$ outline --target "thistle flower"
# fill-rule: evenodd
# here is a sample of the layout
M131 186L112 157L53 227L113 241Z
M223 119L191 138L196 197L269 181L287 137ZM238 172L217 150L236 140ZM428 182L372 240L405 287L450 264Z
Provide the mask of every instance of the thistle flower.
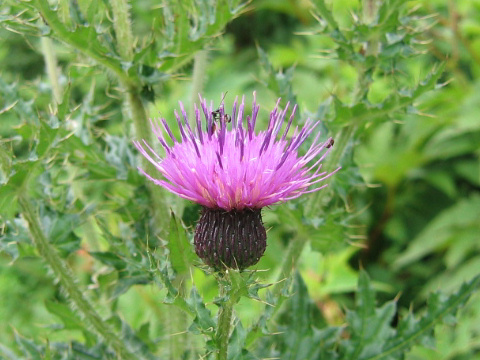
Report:
M190 126L184 107L179 103L182 116L174 112L181 135L181 141L177 140L164 119L151 122L152 129L165 151L165 156L159 156L145 140L133 142L140 153L154 165L161 175L157 178L138 168L148 179L183 198L196 202L204 207L195 231L194 242L196 254L207 264L217 269L230 268L243 269L257 263L266 248L266 231L262 222L261 209L267 206L293 199L305 194L317 191L327 186L323 181L340 169L328 173L321 170L322 162L330 151L333 138L321 143L319 131L304 155L298 153L299 148L318 126L320 121L313 123L309 118L300 130L297 125L292 136L288 136L296 111L295 105L286 123L289 102L283 110L278 109L280 99L278 99L275 109L271 111L267 131L254 132L259 110L254 96L251 115L244 116L244 96L239 107L236 99L230 116L226 114L222 103L218 110L213 111L213 101L208 107L206 100L200 97L201 110L194 104L195 120L195 130ZM206 129L202 128L202 111L206 122Z

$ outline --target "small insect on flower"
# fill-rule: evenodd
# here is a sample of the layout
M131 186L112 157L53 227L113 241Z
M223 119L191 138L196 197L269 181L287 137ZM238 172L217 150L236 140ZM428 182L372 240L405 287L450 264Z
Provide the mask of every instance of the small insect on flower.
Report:
M214 122L213 127L213 131L215 132L217 128L217 121L221 126L222 122L229 123L231 122L231 117L230 115L225 113L224 108L224 104L223 104L225 97L228 92L228 90L222 97L219 107L216 110L212 111L212 114Z
M200 97L201 110L194 104L195 124L192 130L182 103L180 103L181 116L174 112L181 135L180 141L175 138L165 119L151 121L152 130L165 151L165 155L160 157L145 140L133 142L141 154L152 163L159 172L158 176L146 173L144 169L139 168L140 172L156 184L183 198L196 202L203 207L200 219L195 229L194 244L197 255L207 264L219 271L229 268L244 269L257 263L265 251L267 234L262 221L261 208L297 198L304 194L315 192L327 186L326 180L341 168L329 172L322 169L322 163L333 147L333 138L322 143L319 130L304 152L299 149L313 133L320 123L307 119L303 127L296 126L292 135L290 131L296 112L296 104L288 116L289 102L284 109L279 109L280 99L270 113L266 131L254 131L260 111L254 94L251 114L245 116L245 102L243 97L240 106L236 97L230 116L224 113L223 100L218 110L213 110L213 102L208 106L206 100ZM202 117L206 123L206 129L202 129ZM220 121L219 129L214 125Z

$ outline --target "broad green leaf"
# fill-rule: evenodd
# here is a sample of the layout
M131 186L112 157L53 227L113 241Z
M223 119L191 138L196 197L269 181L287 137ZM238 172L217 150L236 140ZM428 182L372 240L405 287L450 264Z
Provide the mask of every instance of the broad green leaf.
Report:
M480 196L474 196L469 199L465 199L445 210L432 220L416 238L411 241L406 251L398 257L394 264L395 267L400 268L420 259L426 255L444 248L448 243L462 240L456 238L462 233L458 230L466 230L470 229L478 233L480 230L480 225L478 221L478 215L480 212Z

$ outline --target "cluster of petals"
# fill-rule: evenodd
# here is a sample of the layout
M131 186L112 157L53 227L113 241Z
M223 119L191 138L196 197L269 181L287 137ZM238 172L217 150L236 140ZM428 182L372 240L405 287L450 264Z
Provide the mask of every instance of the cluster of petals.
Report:
M299 148L318 126L320 122L313 122L308 119L300 130L297 126L293 131L293 135L289 135L296 110L296 104L286 121L289 104L283 110L279 109L279 99L274 110L270 114L267 130L255 132L259 109L254 96L251 115L244 115L245 103L243 96L240 106L236 98L230 116L226 115L223 103L215 114L212 101L208 107L206 100L200 97L201 109L194 105L195 125L191 127L182 103L180 103L181 115L174 111L181 136L180 140L176 139L165 119L151 122L153 132L164 149L164 154L160 155L144 140L133 142L141 154L153 164L161 176L146 173L144 169L138 168L148 179L183 198L190 200L212 209L241 210L246 208L257 209L277 203L297 198L303 194L320 190L327 185L323 181L339 170L328 173L322 170L322 162L330 151L331 138L321 143L319 130L304 155L299 155Z

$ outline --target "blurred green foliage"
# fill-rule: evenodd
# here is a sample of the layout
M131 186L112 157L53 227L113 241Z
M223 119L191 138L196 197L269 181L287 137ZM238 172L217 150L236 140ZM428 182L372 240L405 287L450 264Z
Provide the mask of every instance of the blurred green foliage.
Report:
M480 2L467 0L361 1L253 1L248 3L196 1L157 3L133 0L127 7L131 17L132 43L120 42L130 36L116 28L115 1L3 1L0 7L0 222L0 358L114 359L116 349L70 298L64 281L45 259L28 230L28 210L21 200L31 203L49 245L72 270L76 283L112 332L141 358L213 358L217 309L234 298L236 318L230 340L229 359L279 358L284 359L397 359L415 343L405 359L463 360L480 358L480 297L475 294L454 319L453 315L478 286L478 278L459 289L462 283L480 273L480 118ZM200 207L157 191L135 170L140 161L132 145L148 122L139 115L144 108L150 117L165 117L170 124L179 100L191 107L198 93L219 103L224 92L228 109L236 94L250 96L255 89L261 108L260 126L266 127L267 113L279 97L299 104L302 122L308 117L322 120L324 135L335 137L335 145L326 166L343 168L323 192L263 211L269 231L268 250L253 274L231 275L232 287L226 297L219 296L215 276L201 265L189 248ZM289 249L292 243L302 243L294 275L282 271L292 266ZM155 196L165 199L164 216L155 211ZM453 296L430 295L438 290ZM367 324L376 330L367 333Z

